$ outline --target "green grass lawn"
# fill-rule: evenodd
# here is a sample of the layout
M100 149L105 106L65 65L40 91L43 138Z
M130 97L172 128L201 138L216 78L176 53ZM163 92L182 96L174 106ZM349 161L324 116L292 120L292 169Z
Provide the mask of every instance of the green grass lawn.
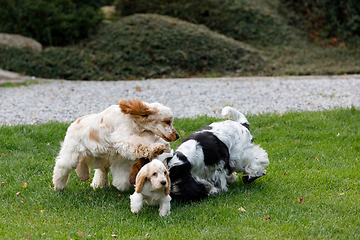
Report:
M0 126L0 239L7 239L144 239L148 237L152 239L340 239L360 239L360 163L360 110L352 109L336 109L330 111L256 115L248 116L256 145L260 144L269 154L270 164L267 168L267 175L248 185L244 185L240 179L229 187L229 191L218 196L210 197L204 201L190 204L172 201L171 215L159 218L158 207L145 206L138 215L131 214L129 197L132 192L120 192L114 187L94 191L87 182L81 182L74 171L71 176L66 189L59 193L52 189L52 173L54 162L69 123L52 123L30 126ZM205 117L192 119L176 119L174 125L183 137L216 119ZM179 141L173 144L174 149Z

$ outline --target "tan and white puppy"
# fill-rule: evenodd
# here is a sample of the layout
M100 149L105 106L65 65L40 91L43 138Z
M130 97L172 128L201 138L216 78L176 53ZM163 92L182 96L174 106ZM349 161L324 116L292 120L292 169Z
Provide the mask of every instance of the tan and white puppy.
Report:
M158 159L154 159L142 167L136 177L135 193L130 196L131 202L131 211L134 213L138 213L141 209L143 205L143 201L149 205L160 205L159 212L159 216L164 216L170 214L170 203L171 199L170 195L170 188L171 184L170 182L169 173L165 165Z
M65 188L70 174L75 169L80 179L84 181L88 180L90 176L89 171L89 165L95 169L95 174L91 186L94 188L102 187L110 185L109 181L108 172L111 171L113 178L112 184L121 191L129 190L133 185L129 183L129 175L132 164L138 159L142 158L151 159L162 153L170 150L169 142L175 141L179 136L172 124L173 120L173 114L170 109L159 103L149 103L143 102L137 99L131 100L120 100L117 105L111 106L100 113L81 117L71 124L68 129L59 154L56 159L53 176L54 189L61 190Z

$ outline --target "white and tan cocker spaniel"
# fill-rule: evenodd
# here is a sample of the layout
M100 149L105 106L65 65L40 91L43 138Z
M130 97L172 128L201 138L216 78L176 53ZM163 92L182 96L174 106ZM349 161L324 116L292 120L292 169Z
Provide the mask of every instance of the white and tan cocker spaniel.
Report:
M155 159L142 167L136 177L135 192L130 196L131 202L130 200L131 210L134 213L138 213L141 209L144 202L152 206L156 205L160 205L159 212L159 216L164 216L170 214L170 203L171 199L170 195L170 182L169 173L165 165L159 159Z
M68 129L59 154L56 159L53 176L54 189L61 190L65 188L70 174L75 169L80 179L84 181L88 180L90 176L89 169L91 165L95 170L94 178L91 184L92 188L110 186L108 172L111 171L113 178L112 184L121 191L129 190L134 185L129 182L129 176L132 164L139 159L151 159L164 152L170 151L170 146L168 142L175 141L179 136L172 124L173 120L173 114L170 109L159 103L147 103L136 99L130 100L120 100L117 105L111 106L100 113L81 117L71 124Z

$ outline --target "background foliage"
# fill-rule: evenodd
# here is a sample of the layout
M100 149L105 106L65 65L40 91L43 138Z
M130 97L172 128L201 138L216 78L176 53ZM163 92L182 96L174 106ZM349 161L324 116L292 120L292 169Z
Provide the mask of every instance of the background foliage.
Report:
M268 1L254 0L256 1L244 0L202 0L198 1L186 0L118 0L116 5L120 11L122 15L126 16L136 13L155 13L163 15L167 15L188 21L197 24L203 24L212 30L233 38L237 40L247 42L256 46L260 45L264 46L274 44L281 44L288 40L292 35L287 34L289 26L285 24L283 18L273 11L272 6Z
M84 80L95 79L132 79L137 77L150 78L166 76L171 77L185 77L189 74L194 74L214 71L223 74L239 71L244 75L249 74L259 73L267 66L259 53L247 45L211 31L205 27L164 16L149 14L145 15L137 14L105 26L81 46L65 47L52 47L38 54L23 50L0 46L0 66L13 71L49 78L80 79Z
M283 14L287 15L292 23L303 28L309 32L309 37L312 41L318 38L332 39L332 44L337 44L341 41L347 40L356 45L360 45L360 5L358 0L281 0L282 5L279 9Z
M48 1L42 0L0 0L0 31L20 34L34 38L43 44L44 51L36 54L26 49L21 50L0 46L0 68L38 77L89 80L116 80L173 77L215 77L226 76L295 75L353 74L360 73L359 4L354 0L203 0L196 1L182 0L114 0L89 1L55 0ZM103 17L98 7L115 3L118 12L111 22L101 22ZM172 16L171 20L163 15Z
M66 45L87 37L90 31L94 29L97 25L101 23L103 16L98 7L109 2L108 0L79 0L75 1L69 0L0 0L0 32L20 34L29 37L33 38L45 45Z

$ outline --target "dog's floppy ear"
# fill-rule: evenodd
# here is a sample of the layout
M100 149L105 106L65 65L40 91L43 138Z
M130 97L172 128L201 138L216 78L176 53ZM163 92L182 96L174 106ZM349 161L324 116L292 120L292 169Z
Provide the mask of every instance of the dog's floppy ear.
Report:
M136 182L135 186L136 190L135 189L136 193L140 193L142 192L142 188L144 184L147 180L148 174L148 165L144 165L140 170L136 178Z
M168 186L164 189L164 193L166 197L167 196L170 194L171 182L169 175L169 171L167 169L166 172L166 176L168 184Z
M119 107L120 105L121 112L125 114L129 114L133 117L135 121L139 122L143 121L149 117L151 115L157 112L157 109L153 109L148 107L145 103L138 99L126 100L123 99L118 102Z

